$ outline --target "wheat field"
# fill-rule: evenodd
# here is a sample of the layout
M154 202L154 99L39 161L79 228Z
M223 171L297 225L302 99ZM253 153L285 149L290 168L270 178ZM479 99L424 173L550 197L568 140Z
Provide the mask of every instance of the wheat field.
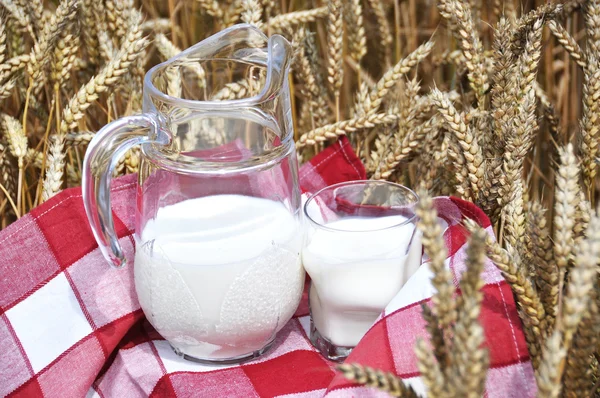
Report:
M96 131L112 120L141 111L143 75L147 69L227 26L246 21L269 34L283 34L292 44L295 53L290 78L298 161L303 163L345 134L366 166L369 178L394 181L416 189L420 193L419 223L437 291L432 309L422 309L433 345L420 341L415 348L429 397L481 397L489 362L478 317L482 296L480 275L485 255L495 263L513 289L526 335L540 397L582 397L598 395L600 380L600 290L598 282L600 251L600 217L597 212L600 113L600 0L572 0L561 2L494 0L70 0L0 0L0 228L7 226L61 190L81 184L81 166L86 147ZM444 264L446 252L430 197L451 194L476 203L490 216L498 239L494 241L473 223L465 224L471 233L466 272L461 283L462 297L454 300L452 278ZM340 368L347 377L398 396L417 396L393 375L347 363ZM250 95L261 82L240 79L213 95L213 99L234 99ZM132 149L119 163L117 175L137 172L140 154ZM177 91L177 80L167 88ZM202 67L195 71L202 78Z

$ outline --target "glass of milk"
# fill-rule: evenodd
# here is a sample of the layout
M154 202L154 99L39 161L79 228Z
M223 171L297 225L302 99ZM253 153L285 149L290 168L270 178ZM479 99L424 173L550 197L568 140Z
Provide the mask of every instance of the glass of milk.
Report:
M263 354L273 343L276 334L292 317L302 296L305 274L301 262L302 228L301 195L298 184L298 169L293 134L288 81L291 46L281 35L268 37L252 25L242 24L225 29L150 70L144 79L143 114L120 119L109 124L99 131L90 144L84 161L83 196L88 219L101 251L113 267L122 267L127 263L118 239L128 231L117 231L113 223L109 189L112 175L121 157L134 145L140 145L140 163L137 181L135 236L135 257L132 266L138 299L147 319L184 359L205 362L227 363L247 360ZM232 93L231 83L246 82L253 88L244 93Z
M302 253L302 262L311 279L309 298L311 320L310 341L328 359L339 361L345 359L376 320L384 309L421 264L421 239L416 230L416 219L415 208L419 198L412 190L397 184L381 181L355 181L330 186L314 194L305 204L305 240Z

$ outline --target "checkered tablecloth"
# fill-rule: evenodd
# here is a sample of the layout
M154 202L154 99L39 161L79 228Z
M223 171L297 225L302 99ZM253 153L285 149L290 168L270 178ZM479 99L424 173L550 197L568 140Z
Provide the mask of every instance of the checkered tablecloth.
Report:
M0 396L45 397L137 397L153 396L238 397L377 397L386 395L371 389L356 386L337 375L333 363L328 362L313 349L307 338L309 323L305 296L295 316L277 336L274 346L267 355L242 365L210 366L184 361L174 354L165 340L145 321L134 290L132 265L117 270L109 267L99 251L89 228L79 189L68 189L0 232ZM535 395L533 373L516 307L509 287L489 261L485 268L485 296L481 315L491 362L486 388L487 397L529 397ZM420 390L424 390L418 374L413 347L417 337L425 334L419 303L428 301L433 293L428 266L424 264L392 302L347 360L394 372ZM300 169L300 180L304 192L313 192L332 183L365 178L364 170L345 137ZM457 283L464 266L465 233L459 223L465 217L474 218L491 233L488 218L474 205L452 198L438 198L436 204L441 216L449 226L445 233L450 255L447 261ZM134 175L115 180L112 190L113 207L118 235L128 259L133 259L134 247L133 237L136 183Z

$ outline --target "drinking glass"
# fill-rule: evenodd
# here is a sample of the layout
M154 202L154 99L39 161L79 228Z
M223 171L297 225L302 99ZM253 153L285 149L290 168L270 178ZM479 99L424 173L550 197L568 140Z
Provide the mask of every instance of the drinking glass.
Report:
M311 321L310 338L313 345L328 359L339 361L344 360L376 320L384 309L421 264L421 237L416 231L416 218L415 209L419 198L412 190L397 184L381 181L356 181L337 184L324 188L312 196L304 205L305 221L305 240L302 253L303 266L311 278L309 300Z

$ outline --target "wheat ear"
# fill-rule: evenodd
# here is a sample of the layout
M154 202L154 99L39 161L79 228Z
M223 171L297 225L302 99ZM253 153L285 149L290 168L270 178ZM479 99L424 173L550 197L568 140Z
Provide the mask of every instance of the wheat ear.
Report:
M431 96L437 107L438 111L442 116L448 129L455 135L462 150L466 161L469 179L473 195L476 197L478 193L483 187L484 167L482 150L472 130L467 124L463 115L459 114L455 107L443 93L436 88L432 90Z
M213 17L217 18L217 20L222 20L223 16L224 16L223 11L219 4L216 0L196 0L196 1L204 12L209 15Z
M446 390L446 384L443 372L440 368L440 363L436 361L436 359L432 351L427 344L422 338L418 338L415 348L415 353L417 357L417 363L420 374L427 389L427 396L431 398L439 398L448 396L448 392ZM434 349L437 348L436 341L434 344Z
M366 114L373 114L378 110L384 98L392 87L398 82L400 78L404 75L430 54L434 44L432 41L428 41L420 46L405 58L401 60L384 74L373 89L369 92L369 98L370 102L363 104L363 109Z
M142 54L147 42L139 28L140 20L140 15L135 11L130 18L130 25L127 35L123 40L122 47L112 60L106 65L101 70L96 76L91 78L89 82L80 88L76 95L69 102L63 112L63 119L61 122L61 134L65 134L77 126L77 121L83 118L85 110L95 101L99 98L99 94L106 91L115 84L127 71L130 65Z
M391 61L392 47L393 39L391 27L386 14L385 7L382 0L367 0L372 12L375 17L377 30L379 35L380 44L378 47L383 55L384 66L390 65Z
M433 273L432 284L437 292L432 298L433 308L433 312L438 319L440 328L444 330L448 329L456 320L456 311L453 296L455 289L451 273L445 264L447 253L441 227L438 222L436 209L433 206L433 200L426 191L419 191L419 196L420 200L417 209L417 214L419 218L417 227L423 235L422 242L425 253L430 257L429 267Z
M580 149L582 160L582 167L585 183L588 191L592 192L594 182L597 172L598 142L600 128L599 124L600 120L600 71L599 60L594 53L588 53L588 66L584 71L583 96L583 111L580 124Z
M490 259L502 273L516 297L524 320L526 338L527 338L534 368L537 368L539 362L540 344L543 337L543 331L545 327L545 311L538 294L522 268L520 259L517 253L513 249L509 247L510 252L504 249L488 235L486 238L486 247L487 255ZM468 220L465 224L470 231L475 231L480 228L473 221Z
M359 66L362 59L367 53L367 48L366 35L364 27L362 6L360 0L352 0L346 3L343 9L348 39L349 53L350 56Z
M312 22L325 17L328 15L329 11L327 5L322 7L318 7L310 10L297 11L278 15L270 19L268 23L271 28L276 31L282 31L287 30L295 26L300 24Z
M5 27L5 19L2 17L0 17L0 65L4 62L7 57L7 47L6 43L7 37Z
M255 0L244 0L242 4L243 11L241 15L241 20L244 22L255 26L259 29L263 28L262 18L263 12L263 6L259 1Z
M418 396L411 387L405 385L402 380L390 373L386 373L356 364L343 364L338 366L338 368L346 378L359 384L369 386L388 393L392 396L396 397L417 398Z
M164 60L167 60L174 57L179 54L182 50L176 46L162 33L156 34L154 44ZM189 73L193 74L199 88L203 88L206 87L206 72L200 63L196 62L181 63L181 65L184 69L184 73L189 70Z
M489 360L487 350L481 347L484 340L483 329L478 320L480 312L483 293L480 291L484 284L481 278L485 259L485 240L488 235L482 228L473 232L468 242L466 264L468 269L463 273L460 285L462 293L458 307L458 320L454 329L454 346L452 350L452 355L455 368L460 378L453 378L448 380L453 385L453 390L460 396L476 398L483 395Z
M555 21L553 20L548 22L548 26L554 36L557 40L569 54L578 65L585 69L587 65L583 51L575 39L562 25Z
M63 0L59 5L54 15L50 18L49 22L45 24L41 36L31 51L29 61L27 65L27 69L33 90L36 92L41 88L45 78L43 71L51 58L47 55L53 48L57 42L63 29L75 19L78 4L77 0Z
M48 148L47 162L47 166L45 178L43 182L42 198L43 202L49 199L61 190L65 165L64 140L64 136L59 134L52 137L51 142Z
M561 387L561 363L565 358L567 350L562 344L562 334L560 330L555 329L551 336L546 340L543 350L543 356L537 373L535 373L537 388L538 386L538 398L556 398L560 397Z
M330 85L330 91L335 95L337 105L337 119L339 122L339 99L340 91L343 81L343 75L344 71L343 64L343 38L344 34L342 10L342 4L341 0L328 0L327 4L329 13L328 17L327 28L328 60L327 69L328 75L327 79Z
M390 124L398 120L398 116L394 114L380 113L357 118L346 120L320 127L303 134L297 142L297 147L301 148L307 145L313 145L317 142L322 142L328 139L334 139L342 135L361 129L374 127L375 125Z
M555 206L554 227L554 254L558 268L564 270L569 263L571 257L574 244L574 234L573 230L575 223L575 217L576 211L580 197L579 192L580 190L578 182L579 178L579 168L574 154L572 145L570 143L567 147L559 149L560 159L560 164L556 178Z
M546 312L546 319L550 328L553 325L556 314L556 307L558 298L559 280L558 269L554 260L552 249L552 243L549 230L546 224L545 210L540 203L535 201L530 204L527 215L529 230L527 236L531 254L531 260L534 267L534 274L540 297Z
M483 61L483 46L473 22L473 18L470 5L466 1L458 0L441 0L439 10L441 15L450 22L450 27L456 38L466 60L466 65L469 72L468 77L471 86L476 95L478 103L478 107L482 109L485 105L484 100L484 96L487 91L488 87L487 75Z

